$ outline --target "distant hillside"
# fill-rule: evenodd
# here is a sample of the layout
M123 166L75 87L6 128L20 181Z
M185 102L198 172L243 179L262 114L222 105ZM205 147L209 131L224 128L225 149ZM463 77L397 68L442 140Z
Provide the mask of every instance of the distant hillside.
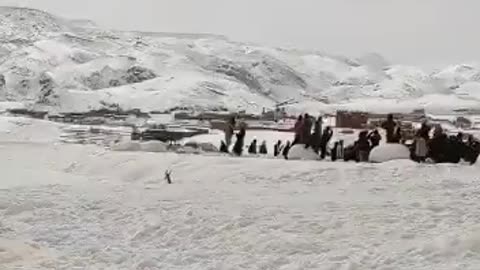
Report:
M389 65L381 56L373 54L356 59L351 59L310 51L290 50L233 42L224 37L214 35L134 32L124 32L100 29L93 22L81 20L66 20L38 10L18 8L2 7L0 14L0 100L25 102L32 106L64 111L83 111L109 104L116 104L124 108L141 108L147 110L165 110L181 107L200 109L217 109L261 111L263 107L271 108L278 102L292 99L296 101L289 110L315 112L340 108L350 108L374 111L405 110L422 107L432 110L446 110L454 108L477 107L480 103L480 67L475 65L458 65L430 74L414 67Z

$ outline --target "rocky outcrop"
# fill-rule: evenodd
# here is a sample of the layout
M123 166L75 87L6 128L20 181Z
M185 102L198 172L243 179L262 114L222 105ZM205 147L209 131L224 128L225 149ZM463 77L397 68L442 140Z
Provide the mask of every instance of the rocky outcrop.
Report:
M153 79L157 77L157 75L152 71L146 68L138 66L133 66L126 71L126 75L122 78L125 82L127 84L139 83L145 81Z
M51 78L49 74L45 73L42 73L39 79L39 82L40 90L38 98L38 103L44 104L47 105L55 105L55 101L56 97L54 89L55 89L55 83L53 79Z
M94 72L87 77L81 79L83 85L84 85L90 89L95 90L121 86L131 84L139 83L156 78L157 76L154 72L146 68L138 66L134 66L126 70L117 70L107 66L102 69L102 70Z

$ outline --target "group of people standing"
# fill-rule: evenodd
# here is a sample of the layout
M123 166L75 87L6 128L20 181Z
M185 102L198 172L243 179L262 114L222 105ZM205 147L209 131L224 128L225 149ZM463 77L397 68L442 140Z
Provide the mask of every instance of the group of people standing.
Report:
M415 135L414 143L410 146L412 159L418 162L425 162L428 158L437 163L459 163L463 158L463 160L472 164L476 163L480 150L480 143L471 135L466 136L460 132L455 135L448 136L440 125L438 125L434 128L428 125L425 121ZM430 135L432 128L433 130L433 135L431 138Z
M403 135L401 123L395 120L390 113L380 127L385 130L387 144L403 144L409 148L412 159L418 162L425 162L429 157L434 163L448 162L457 163L462 159L472 164L476 162L480 152L480 144L472 135L464 136L461 132L455 136L448 136L438 124L434 129L432 138L430 134L433 128L424 122L419 130L415 132L413 143L407 143ZM307 113L299 116L294 126L294 139L292 143L288 140L285 145L279 140L274 146L274 157L281 156L288 160L289 149L295 145L302 145L306 148L310 148L323 159L327 156L328 151L333 161L340 159L347 161L367 162L371 151L380 145L382 138L378 129L360 132L357 139L353 145L345 147L343 140L335 141L333 148L329 151L328 146L333 136L333 130L329 125L323 129L323 120L321 116L315 119ZM220 151L228 154L234 134L236 139L232 149L233 154L240 156L244 150L244 142L246 134L246 127L242 122L238 126L239 131L235 134L235 130L237 126L236 120L233 116L225 125L225 139L221 144ZM247 148L249 154L268 154L266 140L259 145L255 138Z
M429 158L435 163L459 163L462 159L467 162L474 164L476 161L480 152L480 144L472 135L466 136L462 133L452 136L447 136L440 124L433 127L426 122L422 123L421 127L414 134L412 142L408 143L404 136L400 122L395 121L392 114L388 114L386 122L385 120L380 126L385 130L386 136L386 143L393 144L404 144L410 151L410 158L415 161L420 162L424 162ZM368 161L368 157L371 150L379 145L382 138L377 129L369 133L366 131L360 133L359 138L351 149L350 158L359 161ZM433 129L433 136L430 135Z
M333 135L333 131L330 126L325 127L322 131L323 123L323 119L320 115L316 120L308 114L304 115L300 115L297 120L294 127L295 136L293 141L292 146L298 144L304 144L306 148L311 147L315 153L319 154L322 159L326 158L327 152L327 147ZM312 131L312 126L313 128L313 134Z
M234 117L231 117L227 122L225 126L224 133L225 137L221 144L220 148L220 152L229 153L230 146L232 145L233 137L235 134L236 138L235 142L232 148L232 153L238 156L242 156L244 149L246 132L246 128L244 123L240 123L238 126L239 130L236 134L235 130L237 126L237 123ZM267 142L263 141L258 147L258 143L257 139L253 139L249 146L247 148L248 153L252 155L260 154L261 155L267 155L268 151ZM284 145L280 139L274 146L274 156L276 157L281 155L287 158L291 144L288 140L285 145Z
M239 127L239 131L235 134L236 125L237 125L235 117L231 117L227 122L224 131L225 137L224 141L221 142L220 151L221 152L228 153L230 147L232 143L232 139L234 135L236 136L236 140L232 150L235 154L239 156L242 155L244 146L244 142L246 134L246 128L244 124L240 123Z
M358 136L358 138L353 145L348 147L345 150L345 157L344 157L346 161L353 160L360 162L365 162L369 161L369 157L370 153L374 148L379 146L381 141L382 141L382 137L378 129L375 129L371 131L361 131ZM385 129L386 133L386 143L400 143L402 140L402 135L401 124L393 120L393 115L388 115L387 120L381 124L381 128Z
M367 162L369 159L369 155L372 149L376 147L381 143L382 137L377 129L371 131L364 131L360 132L358 138L353 145L349 147L344 151L345 153L344 159L347 161L352 160L359 162Z

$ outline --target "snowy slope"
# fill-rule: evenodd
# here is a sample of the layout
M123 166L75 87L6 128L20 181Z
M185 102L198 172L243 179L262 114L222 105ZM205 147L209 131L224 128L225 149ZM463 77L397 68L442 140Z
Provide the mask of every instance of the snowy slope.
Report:
M443 165L431 166L405 161L381 164L366 164L276 160L272 159L216 157L159 153L111 152L95 146L52 144L57 135L57 124L44 121L6 118L0 121L0 166L2 178L0 182L0 264L3 269L146 269L350 269L436 269L440 270L463 269L477 269L480 262L480 236L478 199L478 166ZM173 185L167 185L162 178L166 169L172 169ZM30 126L38 126L34 138ZM6 129L14 134L5 134Z
M311 51L263 47L258 45L233 42L221 36L208 35L130 32L113 31L99 28L91 21L68 20L37 10L4 7L0 9L0 100L28 102L38 108L66 111L81 111L97 108L103 103L117 104L125 108L141 108L145 110L166 110L178 107L209 109L245 110L259 112L264 107L272 107L275 103L291 99L299 102L290 109L300 111L331 110L342 106L357 107L372 101L387 100L387 104L398 103L398 110L407 110L425 106L421 99L428 99L433 108L477 107L480 103L480 96L476 93L479 85L470 85L467 91L461 89L462 85L479 81L480 67L472 65L461 65L430 74L414 67L389 65L380 55L372 54L356 59L352 59ZM391 109L380 104L368 110ZM447 104L442 103L446 98L454 101ZM435 105L439 94L440 105Z

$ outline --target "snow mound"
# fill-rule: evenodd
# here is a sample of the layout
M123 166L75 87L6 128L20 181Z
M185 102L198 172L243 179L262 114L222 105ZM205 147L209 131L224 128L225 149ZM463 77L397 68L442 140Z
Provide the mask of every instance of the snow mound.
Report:
M297 144L292 147L289 151L288 158L290 160L319 160L319 155L314 152L311 148L305 148L305 145L301 144Z
M149 155L139 152L128 153L108 151L99 146L0 143L1 182L0 187L0 269L60 269L281 269L399 269L478 270L480 255L480 231L477 226L480 209L478 205L478 184L479 166L464 167L453 164L437 166L420 166L402 161L376 166L342 162L295 162L288 164L281 160L169 154ZM167 184L164 177L166 171L171 171L172 185Z
M210 143L203 142L203 143L198 142L194 141L190 141L186 143L185 144L186 147L190 147L196 149L200 149L201 151L208 152L219 152L219 149L214 144Z
M0 141L19 142L53 143L58 141L61 135L61 124L53 123L48 121L28 118L18 117L0 116Z
M410 153L409 149L405 146L400 144L385 144L377 147L372 150L370 154L370 161L376 163L381 163L396 160L410 159Z
M168 151L167 146L168 145L164 143L159 141L148 141L150 142L146 142L140 143L140 151L147 152L166 152Z
M123 142L116 144L111 147L111 150L116 151L140 151L141 147L139 142L135 142L131 141L132 142Z
M123 142L116 144L111 147L111 150L116 151L141 152L166 152L168 151L167 146L165 143L158 141L138 142L132 141L128 141L130 142Z
M176 153L187 154L200 154L201 152L201 150L197 148L195 148L188 146L183 146L185 147L180 147L175 151Z

